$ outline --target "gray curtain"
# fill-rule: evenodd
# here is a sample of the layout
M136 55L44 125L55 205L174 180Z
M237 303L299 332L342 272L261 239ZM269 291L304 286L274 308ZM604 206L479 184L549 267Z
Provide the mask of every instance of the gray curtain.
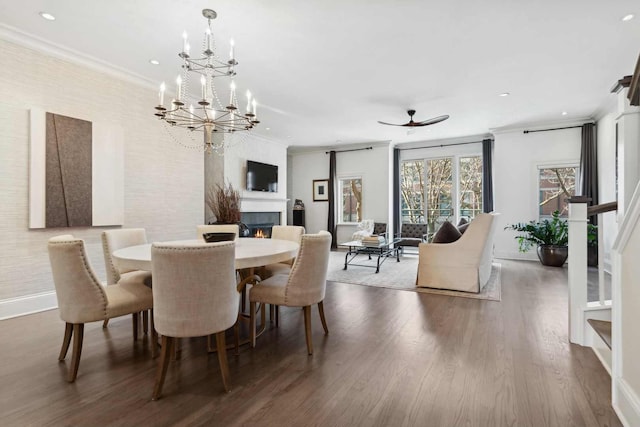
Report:
M327 229L332 235L331 249L337 249L336 222L336 211L335 188L337 180L336 169L336 151L330 151L329 178L328 198L329 203L328 210L328 222Z
M492 177L492 162L493 140L489 139L482 140L483 158L483 179L482 183L483 189L483 211L486 213L492 212L494 209L493 184Z
M401 180L400 173L401 175L400 165L400 149L394 147L393 158L393 231L393 236L399 235L401 228L401 205L400 194L401 190L400 185Z
M591 204L595 205L599 204L598 195L597 151L596 128L594 123L587 123L582 126L581 150L580 165L579 195L585 196L591 198ZM596 219L593 217L592 221Z

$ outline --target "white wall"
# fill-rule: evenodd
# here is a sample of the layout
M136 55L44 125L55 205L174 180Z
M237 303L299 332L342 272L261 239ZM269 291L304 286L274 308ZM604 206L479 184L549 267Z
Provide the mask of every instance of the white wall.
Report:
M240 139L225 150L224 163L225 180L241 191L241 210L245 212L281 212L281 224L287 224L287 187L288 181L287 158L287 149L286 145L260 139L252 134ZM246 191L246 172L247 160L260 162L278 166L278 191L274 193ZM289 202L289 207L293 206Z
M516 232L503 230L506 225L538 219L538 186L537 181L538 165L545 164L553 165L571 162L578 164L580 157L581 128L523 134L522 130L495 132L494 153L494 210L499 213L495 239L495 257L509 258L538 259L534 251L524 254L518 252L517 242L514 238Z
M363 198L362 202L363 218L368 219L373 219L377 222L385 222L390 225L389 207L390 203L390 177L389 158L391 154L388 144L374 146L373 150L367 150L337 153L336 170L338 178L354 176L362 177L362 184ZM301 199L305 205L306 231L312 233L327 229L328 211L328 202L313 202L312 183L314 179L329 179L329 155L325 153L329 149L323 149L316 151L290 151L289 160L290 187L288 191L290 200ZM356 227L352 225L338 225L338 242L348 241Z
M203 199L203 154L195 150L188 150L174 143L153 115L157 90L114 77L110 74L70 63L5 41L0 41L0 91L3 95L0 101L0 183L0 319L4 310L19 299L22 313L37 309L36 298L30 299L31 295L47 296L53 302L53 285L47 252L47 240L54 235L71 233L85 240L90 261L101 279L105 279L100 233L106 228L71 228L28 230L29 109L36 107L66 115L117 124L121 127L124 141L125 161L124 227L145 227L150 241L192 238L196 224L201 222Z

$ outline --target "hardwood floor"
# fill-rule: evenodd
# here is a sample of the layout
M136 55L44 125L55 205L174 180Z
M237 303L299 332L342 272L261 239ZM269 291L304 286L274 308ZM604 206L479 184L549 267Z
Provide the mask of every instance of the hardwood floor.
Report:
M85 326L84 347L76 383L68 384L65 379L70 360L56 362L65 329L56 310L0 322L0 338L4 343L0 368L0 413L2 426L47 425L181 426L218 425L302 426L309 425L338 426L620 426L610 404L610 379L590 349L568 344L566 271L530 262L502 261L502 302L468 299L329 282L324 307L330 334L325 337L316 307L312 311L314 356L307 356L302 310L281 307L279 328L268 328L253 350L243 345L238 356L228 353L231 391L225 395L216 354L206 354L206 338L183 340L182 358L169 366L161 400L151 401L157 360L151 360L148 338L133 343L129 316L112 320L106 330L99 321Z

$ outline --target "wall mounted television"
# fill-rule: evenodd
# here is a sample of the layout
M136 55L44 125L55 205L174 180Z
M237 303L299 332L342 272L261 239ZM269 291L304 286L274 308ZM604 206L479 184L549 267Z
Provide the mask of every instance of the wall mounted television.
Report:
M247 160L246 189L249 191L272 192L278 192L278 166Z

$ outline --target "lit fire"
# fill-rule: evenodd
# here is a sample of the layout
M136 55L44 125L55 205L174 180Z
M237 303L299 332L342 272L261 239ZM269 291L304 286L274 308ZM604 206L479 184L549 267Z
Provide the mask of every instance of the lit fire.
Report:
M258 229L256 232L254 237L257 238L266 238L266 236L262 229Z

